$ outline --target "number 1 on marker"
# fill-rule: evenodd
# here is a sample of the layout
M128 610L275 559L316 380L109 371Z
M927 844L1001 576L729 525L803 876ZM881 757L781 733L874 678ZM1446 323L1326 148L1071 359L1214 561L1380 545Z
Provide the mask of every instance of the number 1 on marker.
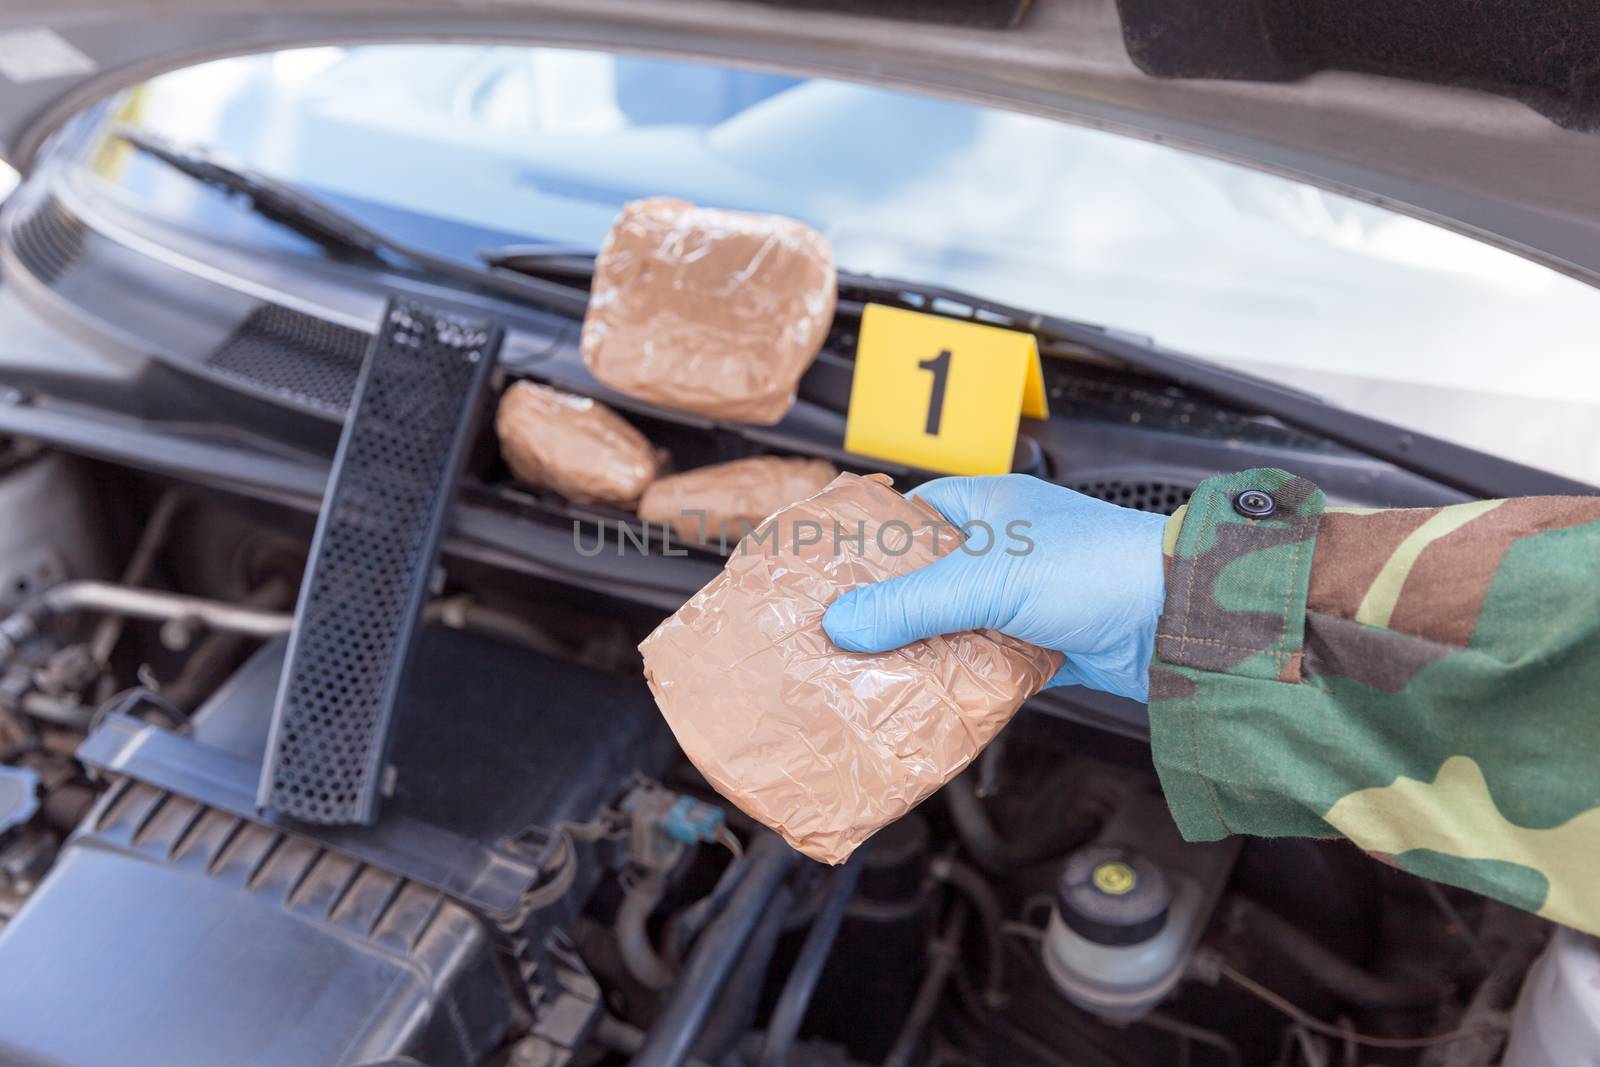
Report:
M925 432L929 435L936 437L939 433L952 352L948 349L944 349L935 357L918 363L918 368L930 371L933 375L933 380Z

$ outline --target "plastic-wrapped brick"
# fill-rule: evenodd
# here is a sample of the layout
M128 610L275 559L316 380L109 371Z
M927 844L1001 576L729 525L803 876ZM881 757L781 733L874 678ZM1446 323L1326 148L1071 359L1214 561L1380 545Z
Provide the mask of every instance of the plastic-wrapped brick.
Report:
M754 457L703 467L657 479L644 493L637 510L641 518L670 526L679 539L734 544L770 514L820 491L839 474L835 466L822 459Z
M674 199L656 198L627 203L596 257L590 301L581 336L581 356L596 378L616 390L656 404L721 419L764 425L778 423L794 404L798 382L822 346L833 317L837 295L836 271L827 239L805 224L785 217L702 208Z
M830 602L849 589L916 569L957 548L959 533L926 505L893 492L887 477L843 474L820 493L772 516L739 544L723 572L641 643L645 673L659 706L687 756L723 796L815 860L840 864L877 829L900 817L966 767L1024 702L1060 669L1061 656L987 629L935 637L883 654L850 654L832 645L821 624Z
M574 395L528 381L515 382L505 391L496 414L496 428L503 456L514 477L526 483L551 488L573 501L633 506L656 475L660 458L648 440L613 410L590 398Z

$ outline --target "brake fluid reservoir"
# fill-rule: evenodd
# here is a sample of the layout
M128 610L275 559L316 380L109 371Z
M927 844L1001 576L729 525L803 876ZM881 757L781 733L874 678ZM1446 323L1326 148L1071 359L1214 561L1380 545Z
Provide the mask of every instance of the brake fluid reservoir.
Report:
M1134 1020L1155 1006L1178 982L1196 936L1203 893L1193 879L1179 872L1169 873L1137 849L1115 845L1092 844L1068 856L1057 880L1056 901L1042 945L1044 966L1063 994L1075 1004L1098 1015L1120 1021Z

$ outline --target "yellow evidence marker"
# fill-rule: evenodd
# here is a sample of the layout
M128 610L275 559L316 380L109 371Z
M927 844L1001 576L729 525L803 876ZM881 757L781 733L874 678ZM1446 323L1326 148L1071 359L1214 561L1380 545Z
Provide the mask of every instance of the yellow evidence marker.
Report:
M863 312L845 434L846 451L944 473L967 475L997 474L1010 472L1020 417L1048 418L1047 403L1036 338L1028 333L868 303Z

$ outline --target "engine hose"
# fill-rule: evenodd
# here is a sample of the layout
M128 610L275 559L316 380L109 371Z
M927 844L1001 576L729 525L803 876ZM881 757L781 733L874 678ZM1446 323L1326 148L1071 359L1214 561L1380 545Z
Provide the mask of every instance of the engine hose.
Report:
M644 1042L645 1036L643 1031L632 1025L609 1014L602 1014L597 1021L593 1034L595 1041L609 1049L630 1056L638 1052ZM687 1061L686 1067L710 1067L706 1062L697 1058L692 1058Z
M955 965L966 920L966 904L957 901L940 936L929 947L931 962L894 1044L884 1061L883 1067L908 1067L931 1021Z
M145 582L159 552L166 542L174 519L191 498L184 490L174 487L166 490L158 500L149 517L122 574L121 585L138 588ZM116 614L107 614L98 623L90 643L91 654L102 672L109 666L111 656L125 625L126 617Z
M681 964L692 941L725 906L748 869L749 863L748 855L741 855L733 858L725 868L709 894L675 914L669 922L665 937L668 961L671 966L676 967Z
M858 884L864 864L859 854L836 871L830 879L827 897L811 927L780 994L770 1018L759 1063L760 1067L786 1067L800 1028L848 907Z
M1352 963L1273 911L1248 898L1235 895L1229 903L1228 920L1231 928L1249 932L1252 941L1271 945L1280 956L1293 964L1306 977L1318 983L1345 1001L1365 1008L1407 1008L1436 1003L1442 992L1428 982L1391 978L1376 975Z
M1092 838L1099 828L1100 820L1096 814L1086 809L1075 809L1069 816L1050 826L1047 833L1037 839L1025 841L1007 841L996 830L975 790L971 771L950 780L941 792L962 845L980 867L992 874L1003 875L1017 868L1044 861L1072 850Z
M193 619L212 629L263 639L287 634L293 626L293 616L285 613L239 606L217 600L87 580L64 582L48 589L40 595L33 610L52 615L62 615L77 611L98 611L158 621Z
M985 972L985 999L992 1004L1001 1003L1004 991L1004 910L992 888L976 870L950 857L940 855L930 863L930 871L935 878L960 892L973 906L983 932L988 958L988 965Z
M758 1011L766 973L772 962L778 941L784 930L786 915L794 900L791 888L784 886L779 890L746 947L728 983L727 990L713 1007L694 1049L694 1055L707 1061L721 1063L752 1028Z
M248 640L237 634L219 631L208 634L196 647L173 682L163 688L163 695L169 704L184 714L192 713L205 698L223 682ZM292 604L296 591L286 580L274 577L267 580L244 598L244 606L252 608L277 609ZM117 615L105 619L121 619Z
M689 1057L711 1011L726 986L754 932L766 916L799 855L774 834L762 833L748 850L749 867L723 912L711 923L697 941L682 972L633 1062L633 1067L681 1067Z
M627 890L615 916L614 930L622 962L631 976L647 989L660 991L672 983L673 973L656 952L648 933L648 920L655 910L665 891L664 881L658 874L651 874L640 879Z

